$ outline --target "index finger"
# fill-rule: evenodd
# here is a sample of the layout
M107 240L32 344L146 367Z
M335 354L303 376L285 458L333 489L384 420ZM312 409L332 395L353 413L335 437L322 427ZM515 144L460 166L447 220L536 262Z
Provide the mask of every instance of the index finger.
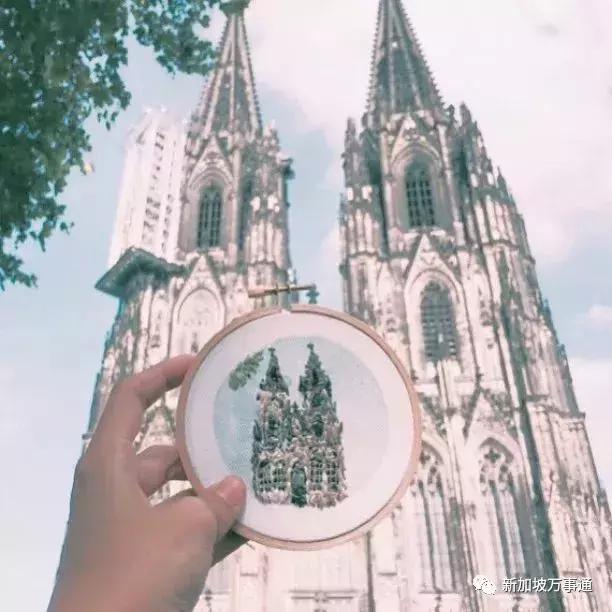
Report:
M183 355L162 362L140 373L130 377L120 383L114 388L104 409L91 442L104 446L118 440L128 441L131 445L139 432L144 412L151 404L162 396L166 391L176 387L180 384L194 360L194 356L188 355Z

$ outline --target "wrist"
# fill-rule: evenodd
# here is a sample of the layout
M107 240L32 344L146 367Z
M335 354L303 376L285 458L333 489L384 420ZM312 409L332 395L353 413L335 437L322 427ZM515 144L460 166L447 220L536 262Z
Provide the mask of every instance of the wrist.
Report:
M146 600L138 597L135 589L126 588L118 589L115 584L98 576L86 576L81 574L77 576L67 576L60 578L56 584L49 605L48 612L82 612L86 610L90 612L151 612L152 608Z

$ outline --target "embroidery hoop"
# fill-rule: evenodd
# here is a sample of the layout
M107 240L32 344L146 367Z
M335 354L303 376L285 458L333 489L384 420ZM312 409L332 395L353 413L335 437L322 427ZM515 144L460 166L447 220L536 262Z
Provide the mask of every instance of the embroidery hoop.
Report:
M186 417L189 396L194 380L200 369L215 347L227 337L255 321L268 317L285 313L292 314L306 313L322 317L327 317L349 325L370 338L386 355L392 363L409 397L412 435L409 460L405 471L394 492L380 508L366 520L354 527L327 538L308 540L295 540L273 537L252 528L239 521L233 526L233 531L247 539L271 547L289 550L318 550L338 545L355 539L367 533L392 512L404 496L415 474L421 449L422 427L420 408L418 397L411 381L404 367L388 344L365 323L345 313L314 305L293 304L287 307L275 306L253 311L234 320L215 335L199 352L181 387L176 418L176 436L178 451L188 479L196 492L200 493L206 488L197 475L187 444ZM277 288L251 293L257 297L295 291L313 286L301 287Z

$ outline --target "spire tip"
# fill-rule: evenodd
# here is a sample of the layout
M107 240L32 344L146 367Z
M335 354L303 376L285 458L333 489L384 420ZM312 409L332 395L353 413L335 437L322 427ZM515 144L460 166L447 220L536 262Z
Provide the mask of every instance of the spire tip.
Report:
M243 12L247 8L250 3L250 0L228 0L222 3L220 8L228 17L234 14L239 14Z

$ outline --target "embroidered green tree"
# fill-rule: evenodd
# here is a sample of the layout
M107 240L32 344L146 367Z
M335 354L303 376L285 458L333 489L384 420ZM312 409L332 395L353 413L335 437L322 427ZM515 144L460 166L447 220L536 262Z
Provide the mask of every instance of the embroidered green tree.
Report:
M281 372L279 362L274 348L269 348L270 357L266 374L260 385L260 389L273 393L283 392L289 394L288 386Z
M263 350L248 356L231 372L229 379L229 388L235 391L244 386L256 373L263 359Z

